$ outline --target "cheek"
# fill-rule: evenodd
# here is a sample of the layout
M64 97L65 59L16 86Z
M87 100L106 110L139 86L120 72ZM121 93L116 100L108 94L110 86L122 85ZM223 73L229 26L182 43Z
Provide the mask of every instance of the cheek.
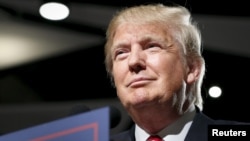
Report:
M115 63L114 65L113 63L112 75L113 73L114 82L116 86L119 85L124 78L125 76L126 68L123 66L126 66L121 64L121 63Z
M158 71L158 75L162 78L162 83L166 86L167 84L167 89L173 89L175 90L179 88L185 78L184 74L184 70L183 65L180 61L165 61L161 60L157 67L158 69L154 71Z
M172 75L172 72L173 74L175 70L174 70L176 66L175 67L176 63L171 61L172 60L166 57L165 58L163 57L153 57L155 58L152 58L148 61L148 65L149 63L151 67L157 74L158 72L158 75L168 76Z

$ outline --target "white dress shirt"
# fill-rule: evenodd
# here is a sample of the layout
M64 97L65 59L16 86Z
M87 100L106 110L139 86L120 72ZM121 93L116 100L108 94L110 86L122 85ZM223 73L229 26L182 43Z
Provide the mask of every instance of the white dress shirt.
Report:
M191 125L194 117L195 115L195 106L191 106L187 112L175 122L170 125L169 126L165 128L156 135L158 135L164 139L164 141L184 141L184 140ZM136 141L146 141L146 140L150 135L142 129L137 125L136 124L135 131L135 137Z

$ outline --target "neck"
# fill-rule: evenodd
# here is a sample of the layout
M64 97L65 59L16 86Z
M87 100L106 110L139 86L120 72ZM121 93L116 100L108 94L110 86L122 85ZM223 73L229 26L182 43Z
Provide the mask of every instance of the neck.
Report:
M186 113L186 111L193 110L194 108L194 106L189 106L185 111L185 112L180 113L179 111L173 108L171 108L167 109L166 107L162 108L160 108L158 107L157 109L149 107L150 108L136 109L132 110L133 114L131 114L133 119L138 126L144 130L149 134L156 134L160 132L162 130L167 127L171 124L175 122Z

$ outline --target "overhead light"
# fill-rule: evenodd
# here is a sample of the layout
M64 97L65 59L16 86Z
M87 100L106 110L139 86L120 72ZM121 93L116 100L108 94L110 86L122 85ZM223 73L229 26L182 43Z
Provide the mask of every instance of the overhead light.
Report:
M219 98L220 97L222 93L222 89L218 86L213 86L209 88L209 92L208 92L210 96L210 97L215 98Z
M66 19L69 15L70 11L68 6L65 4L61 2L45 2L47 3L43 3L40 7L39 12L42 17L49 20L56 20L54 21L62 20Z

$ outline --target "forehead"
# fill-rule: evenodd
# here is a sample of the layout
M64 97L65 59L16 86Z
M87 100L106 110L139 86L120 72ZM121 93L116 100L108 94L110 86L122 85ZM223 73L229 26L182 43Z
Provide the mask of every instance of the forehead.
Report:
M130 41L150 39L164 39L169 38L170 34L169 29L159 24L141 24L127 23L123 23L116 28L116 31L114 35L114 40L113 45L115 45L117 43L124 41Z
M149 34L155 33L160 34L162 32L166 31L166 28L165 27L160 25L160 24L147 23L143 24L131 23L122 23L124 24L120 24L116 29L116 33L115 36L122 34L134 34L138 33L137 34L141 33L145 34L143 33L151 33Z

